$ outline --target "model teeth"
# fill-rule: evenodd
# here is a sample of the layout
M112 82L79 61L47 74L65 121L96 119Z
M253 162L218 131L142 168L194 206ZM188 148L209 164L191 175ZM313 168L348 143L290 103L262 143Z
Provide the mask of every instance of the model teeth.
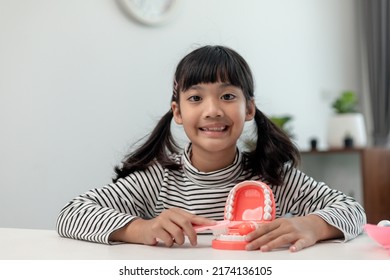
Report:
M271 192L266 185L262 184L260 184L261 188L262 188L264 200L262 205L258 208L263 208L261 209L248 209L248 211L252 211L257 210L261 214L258 218L253 220L261 220L268 221L272 220L273 203L271 197L272 193ZM234 203L236 195L238 189L245 186L245 185L237 187L236 187L232 189L229 195L226 203L225 212L225 219L229 220L233 220L234 216ZM251 216L250 214L248 217Z
M246 241L245 238L245 236L237 235L230 235L222 234L218 236L217 237L218 240L227 241Z
M226 209L227 212L231 214L233 213L233 209L232 205L228 205Z
M271 220L272 216L270 213L264 213L263 218L263 219L267 221Z
M248 243L246 236L258 228L260 224L269 222L276 218L274 198L272 191L267 184L260 181L254 181L248 180L238 184L231 189L227 198L224 211L224 220L228 222L228 226L223 231L212 231L215 237L212 243L212 247L216 249L233 250L245 250Z

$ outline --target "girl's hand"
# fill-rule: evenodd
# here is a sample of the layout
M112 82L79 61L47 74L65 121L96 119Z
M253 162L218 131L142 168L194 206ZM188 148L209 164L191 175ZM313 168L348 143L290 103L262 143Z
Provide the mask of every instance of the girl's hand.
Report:
M320 217L316 215L309 215L304 217L280 218L266 224L261 224L258 229L250 233L246 236L246 240L250 242L245 249L250 250L254 250L259 249L264 252L283 247L288 246L291 252L295 252L307 247L314 245L317 241L335 238L339 238L343 236L342 232L327 223Z
M139 243L149 245L153 245L157 244L159 240L164 242L166 246L170 247L175 243L182 245L185 241L185 236L187 236L190 242L194 247L197 243L197 235L192 225L212 225L216 224L216 221L203 217L192 214L184 210L177 208L172 208L163 211L158 217L149 220L139 219L135 220L125 227L114 232L110 237L111 240L122 241L130 243Z

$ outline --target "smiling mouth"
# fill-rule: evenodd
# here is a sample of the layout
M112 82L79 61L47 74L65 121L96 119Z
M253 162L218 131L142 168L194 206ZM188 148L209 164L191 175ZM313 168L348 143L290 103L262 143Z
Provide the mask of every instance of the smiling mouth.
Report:
M201 131L210 132L222 132L227 130L227 126L223 126L219 127L208 127L210 128L204 127L200 128Z

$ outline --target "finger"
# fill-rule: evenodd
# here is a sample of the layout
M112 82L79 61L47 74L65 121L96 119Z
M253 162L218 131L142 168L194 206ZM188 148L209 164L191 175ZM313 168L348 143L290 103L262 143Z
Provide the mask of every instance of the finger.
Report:
M152 227L151 232L152 232L154 237L163 242L167 247L171 247L175 243L180 244L180 245L184 243L184 237L180 227L178 227L175 223L170 220L166 220L163 224L156 224Z
M217 224L217 221L212 219L207 218L198 216L196 216L191 219L191 221L192 225L201 226L212 226Z
M185 235L182 229L178 227L178 228L173 231L174 232L168 232L171 234L172 238L176 244L181 245L183 245L185 241Z
M187 220L186 220L182 222L180 226L180 233L183 237L183 244L184 242L184 236L186 235L189 241L192 246L196 246L197 244L197 234L195 230L191 221Z
M260 237L265 236L270 233L278 229L279 228L279 224L277 223L270 223L266 224L260 224L257 229L251 232L246 235L246 241L250 241L249 242L259 238ZM270 238L272 238L272 236L267 236ZM262 239L265 241L267 240Z
M181 228L182 232L188 237L189 241L192 246L196 246L197 242L197 234L194 229L193 225L215 225L217 221L199 216L178 208L169 209L177 215L172 216L172 221ZM170 231L173 236L180 235L179 240L178 238L177 243L182 241L181 237L181 233L175 232ZM184 244L184 238L183 241ZM178 243L181 244L183 243Z
M175 214L170 216L169 223L166 224L164 228L170 234L177 244L182 245L185 241L185 235L187 235L191 245L195 246L197 242L197 236L195 231L192 225L191 219L190 219L193 215L189 213L179 209L172 210Z
M145 241L144 244L147 245L154 246L158 244L159 243L159 239L157 238L152 238L152 239Z
M307 245L304 239L300 239L295 242L295 243L290 246L289 250L292 252L296 252L301 250L306 247L307 247Z
M173 222L166 225L164 229L168 234L169 235L171 240L172 240L179 245L180 245L184 244L185 240L184 234L182 228L182 226L178 223L173 221ZM188 223L190 224L189 221Z
M250 242L246 245L246 250L257 250L259 249L273 239L269 236L271 235L270 232L267 236L267 234L258 236L258 237L253 238L253 232L252 232L246 236L246 240ZM250 239L247 237L251 234Z
M178 209L167 209L162 212L157 218L150 220L151 225L150 229L151 237L156 238L160 241L164 241L165 245L169 247L176 243L180 245L184 244L185 239L184 234L182 230L182 226L186 224L191 228L191 223L185 215L185 211L181 211ZM147 239L147 244L152 244L154 243Z
M156 240L159 241L163 242L165 246L170 247L172 247L175 242L175 240L172 236L171 234L164 230L159 231L161 232L156 233Z
M188 237L189 241L190 241L191 245L195 246L197 243L197 234L194 228L194 226L212 226L217 225L217 221L215 220L199 216L194 216L191 220L191 227L184 227L183 230Z
M182 209L176 208L171 208L170 210L175 213L185 217L186 219L190 220L192 224L197 225L215 225L216 223L216 221L215 220L200 216L194 214L190 212L186 211Z
M285 234L273 239L262 246L261 245L260 249L262 252L266 252L270 251L274 249L283 248L285 248L291 244L295 239L294 239L292 234Z
M291 235L289 234L278 235L277 232L273 231L269 233L256 239L251 242L246 246L247 250L254 250L259 249L263 252L267 252L278 248L285 247L290 244L291 244Z

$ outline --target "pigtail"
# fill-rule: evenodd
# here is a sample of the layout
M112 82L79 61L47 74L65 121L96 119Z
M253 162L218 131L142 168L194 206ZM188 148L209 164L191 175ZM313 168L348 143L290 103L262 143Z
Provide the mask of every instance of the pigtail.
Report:
M277 126L258 109L256 108L254 119L256 125L257 137L255 149L245 153L247 160L247 168L251 170L253 176L260 175L271 184L277 185L281 185L283 181L283 166L287 163L294 167L298 165L300 158L300 153L287 134Z
M115 182L120 178L125 177L131 173L138 170L144 170L155 161L159 162L164 167L176 170L181 167L169 157L169 153L178 153L179 146L174 139L171 132L171 123L173 116L172 110L169 110L159 121L154 129L150 134L147 140L137 149L126 157L122 164L122 167L116 166L115 169L116 176L112 181Z

